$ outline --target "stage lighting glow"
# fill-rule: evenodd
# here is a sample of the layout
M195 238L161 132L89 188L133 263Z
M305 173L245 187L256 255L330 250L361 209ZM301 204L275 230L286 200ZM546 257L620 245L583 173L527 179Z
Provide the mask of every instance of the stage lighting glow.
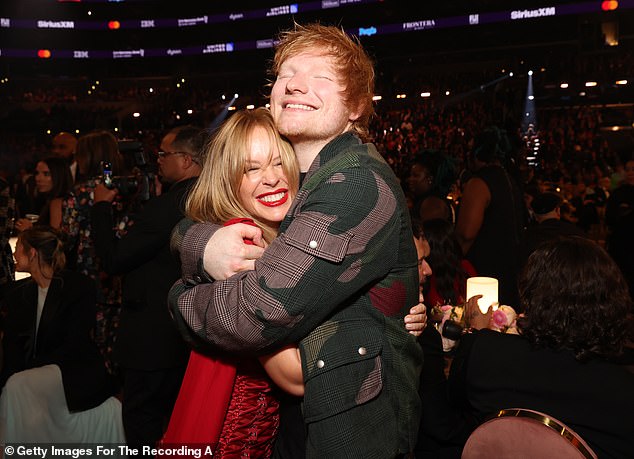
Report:
M51 134L51 130L49 129L45 132L50 135Z
M532 76L533 75L533 71L531 70L529 70L528 73L529 76Z
M189 115L193 114L193 110L192 109L188 109L187 112Z
M618 1L612 0L610 1L603 1L601 5L601 7L603 11L607 11L616 10L618 7Z
M530 100L534 100L534 96L533 95L529 95L528 98Z
M51 57L51 53L50 50L46 49L40 49L39 51L38 49L37 55L38 57L43 59L47 59Z
M226 100L226 96L224 94L221 96L221 100L224 100L222 101Z
M255 105L251 104L250 104L245 107L249 110L253 110L255 107Z
M569 87L569 84L564 82L560 84L560 88L565 89Z
M445 93L446 96L449 96L450 95L450 91L448 89Z
M429 92L422 92L421 95L422 98L427 98L431 96L431 93Z
M236 109L236 107L234 106L230 106L229 108L228 106L228 111L235 111Z
M183 77L181 80L182 83L185 83L185 79Z
M589 81L585 83L585 87L593 87L597 86L598 83L594 81Z
M510 77L513 77L515 75L513 74L515 73L511 72L509 74Z
M109 21L108 24L108 28L112 30L115 30L120 29L121 25L119 21Z
M182 87L181 86L180 83L177 83L176 86L178 88Z
M614 83L617 85L626 85L628 84L628 80L624 79L622 80L618 80Z
M153 88L149 88L149 92L152 93L154 92L154 89Z
M138 112L134 112L133 115L134 118L138 118L140 117L140 113Z
M238 99L239 98L239 94L238 93L234 93L234 99Z
M79 129L75 129L75 134L79 134L80 130L79 132Z
M372 100L375 101L377 101L382 100L382 96L378 95L374 95L376 96L373 96Z
M405 99L407 97L406 94L399 94L395 97L398 99Z
M268 103L264 105L266 106L265 107L268 109L270 109L270 104Z
M586 96L586 92L583 91L579 93L579 96L584 97Z
M620 127L618 126L614 126L610 129L613 131L619 131L620 129Z

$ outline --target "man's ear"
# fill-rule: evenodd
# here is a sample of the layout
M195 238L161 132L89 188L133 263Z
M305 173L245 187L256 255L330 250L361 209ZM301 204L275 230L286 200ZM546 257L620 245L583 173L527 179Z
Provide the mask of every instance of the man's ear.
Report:
M183 168L186 169L190 168L194 163L192 156L188 154L184 155L183 156L184 163Z
M365 103L359 102L356 107L351 107L351 111L349 117L349 122L354 122L358 120L362 115L364 111L365 107Z

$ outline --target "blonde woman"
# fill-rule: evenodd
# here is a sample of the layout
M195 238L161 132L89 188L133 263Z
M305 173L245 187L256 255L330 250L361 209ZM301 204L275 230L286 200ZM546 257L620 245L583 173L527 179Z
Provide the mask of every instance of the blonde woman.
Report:
M240 452L250 454L250 458L266 458L272 455L272 445L279 422L277 398L270 380L291 396L303 396L304 389L301 363L297 346L290 345L275 353L259 358L259 364L254 358L208 357L193 351L163 444L216 444L214 457L232 457ZM220 128L207 148L207 159L197 183L187 199L187 214L194 222L210 222L228 224L248 222L262 229L264 240L269 244L276 236L280 224L290 209L299 185L299 168L295 154L289 143L279 135L270 112L264 108L236 113ZM419 335L425 326L424 305L416 305L406 321L415 335ZM172 241L173 248L180 245L178 229ZM197 342L199 349L204 349L202 342Z
M301 365L297 348L290 346L274 354L259 358L259 363L254 357L208 356L201 352L193 351L163 444L210 444L215 446L214 457L228 457L239 452L248 453L250 458L266 458L271 456L273 443L279 422L277 397L269 377L281 388L294 395L303 395ZM279 225L288 211L298 188L299 171L294 153L290 145L278 135L268 110L262 108L236 113L220 128L207 148L207 158L201 174L187 201L188 218L198 222L213 222L227 224L248 222L262 229L265 239L268 243L276 236Z

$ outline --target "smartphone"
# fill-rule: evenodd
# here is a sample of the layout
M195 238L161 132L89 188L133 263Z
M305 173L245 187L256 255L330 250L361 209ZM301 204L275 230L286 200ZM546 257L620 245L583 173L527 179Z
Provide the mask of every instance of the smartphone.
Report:
M102 161L101 163L102 171L102 177L103 183L107 188L112 189L113 187L112 174L112 170L111 163L106 161Z

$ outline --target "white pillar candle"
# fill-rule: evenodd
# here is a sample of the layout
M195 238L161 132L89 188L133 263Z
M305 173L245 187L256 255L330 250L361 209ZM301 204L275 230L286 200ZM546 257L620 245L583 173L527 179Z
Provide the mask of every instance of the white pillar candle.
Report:
M467 299L469 299L476 295L483 295L478 301L479 308L484 315L488 311L489 306L493 306L493 310L496 310L498 306L498 280L490 277L472 277L467 279L466 293Z

